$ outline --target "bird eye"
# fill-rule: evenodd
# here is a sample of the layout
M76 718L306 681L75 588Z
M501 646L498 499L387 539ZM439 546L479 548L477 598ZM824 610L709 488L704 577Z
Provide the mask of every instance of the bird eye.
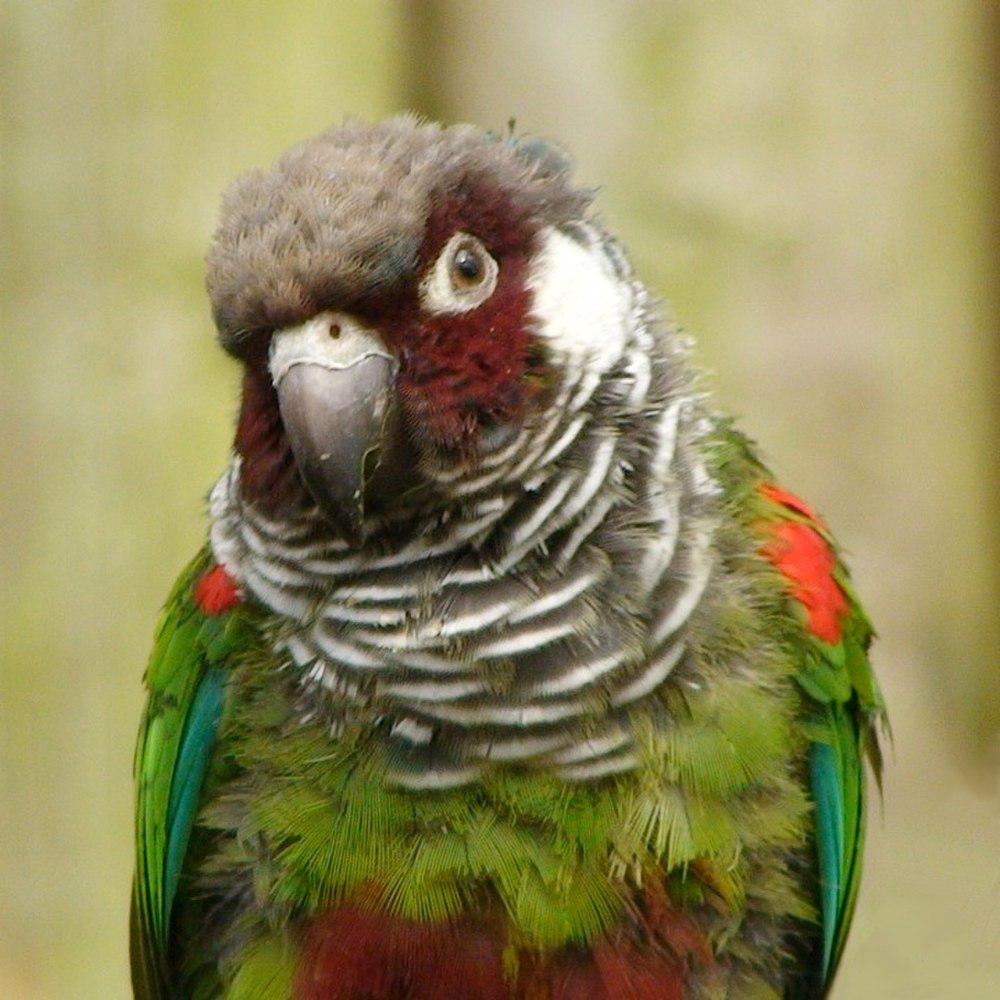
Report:
M453 253L451 259L451 278L453 286L460 291L465 291L476 286L485 278L487 271L486 263L484 259L485 251L481 246L470 242L461 244Z
M455 313L469 310L481 304L491 295L496 286L498 275L498 264L476 237L463 233L457 233L448 242L421 284L421 299L425 308L432 313Z

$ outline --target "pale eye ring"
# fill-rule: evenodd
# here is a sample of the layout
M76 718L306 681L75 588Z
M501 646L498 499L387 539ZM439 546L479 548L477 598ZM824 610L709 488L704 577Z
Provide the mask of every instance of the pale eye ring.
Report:
M433 313L456 313L470 310L482 304L495 291L499 270L498 264L479 239L469 234L459 232L450 238L421 283L420 294L424 308Z

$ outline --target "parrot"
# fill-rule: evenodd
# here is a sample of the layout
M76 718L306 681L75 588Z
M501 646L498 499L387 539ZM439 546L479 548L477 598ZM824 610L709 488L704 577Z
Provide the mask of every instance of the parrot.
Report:
M401 116L376 123L349 118L237 180L225 196L206 262L213 327L242 377L232 454L208 498L205 541L166 599L144 678L146 697L134 761L136 849L130 920L131 988L141 1000L331 1000L812 998L828 994L855 910L865 833L867 785L880 778L886 709L867 653L874 633L828 525L810 505L777 483L752 442L713 402L686 335L637 276L562 147L545 139Z

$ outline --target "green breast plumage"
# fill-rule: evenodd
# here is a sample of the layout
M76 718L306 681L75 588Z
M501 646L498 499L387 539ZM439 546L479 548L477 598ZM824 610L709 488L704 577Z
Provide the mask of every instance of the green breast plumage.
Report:
M585 214L590 195L570 183L566 160L546 147L401 119L375 126L352 122L289 152L270 172L248 175L228 197L209 258L209 290L221 340L245 370L233 461L211 495L211 542L180 578L166 605L145 679L149 695L135 758L137 847L132 933L133 979L138 997L249 1000L444 1000L455 996L549 998L819 997L830 987L856 901L864 829L866 756L878 770L876 726L884 711L866 654L872 633L826 526L804 502L774 485L748 441L711 410L688 363L686 338L662 322L618 244Z

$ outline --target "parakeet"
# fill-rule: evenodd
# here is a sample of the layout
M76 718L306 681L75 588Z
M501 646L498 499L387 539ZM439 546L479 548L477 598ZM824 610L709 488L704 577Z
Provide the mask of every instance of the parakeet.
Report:
M145 677L148 697L135 756L137 851L132 908L132 978L137 997L308 1000L817 997L827 992L852 918L864 839L866 758L877 774L883 702L866 654L873 634L827 526L809 505L775 484L751 442L712 406L680 330L663 320L620 245L593 216L593 193L575 184L568 156L547 141L401 117L377 124L349 121L291 149L269 170L248 173L227 193L207 260L207 286L220 343L242 366L242 395L231 461L210 494L208 539L168 596Z

